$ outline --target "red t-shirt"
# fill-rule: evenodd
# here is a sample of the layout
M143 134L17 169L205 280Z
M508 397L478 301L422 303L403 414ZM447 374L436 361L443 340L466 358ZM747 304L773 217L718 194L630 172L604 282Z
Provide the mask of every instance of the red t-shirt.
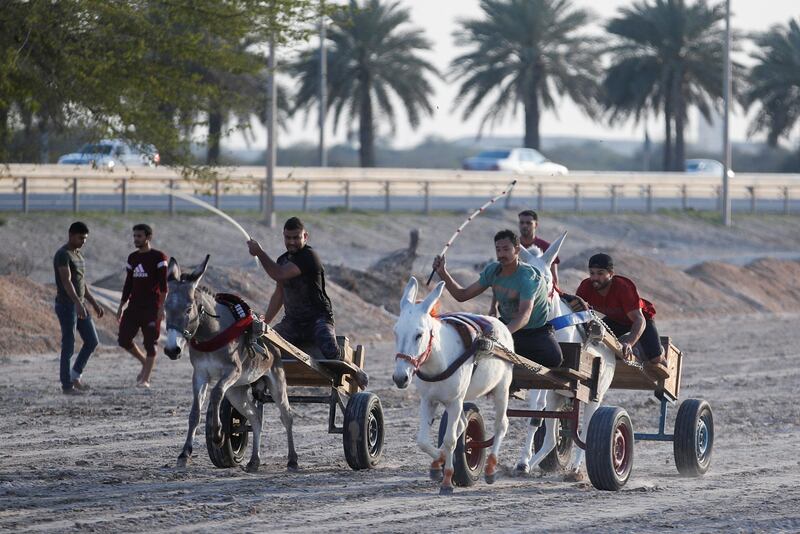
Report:
M167 272L168 260L165 254L152 248L149 252L135 252L130 255L126 266L127 275L122 294L122 302L130 301L129 307L142 308L158 308L162 303L167 293Z
M543 253L549 248L551 243L535 235L532 243L528 245L522 245L527 248L532 245L536 245ZM560 258L556 257L553 262L554 265L560 263Z
M592 286L590 278L583 280L575 293L583 299L595 310L606 315L610 319L621 324L630 325L634 324L626 314L637 309L641 309L645 319L651 319L656 313L653 304L641 298L635 285L630 279L620 276L614 275L608 292L604 297Z

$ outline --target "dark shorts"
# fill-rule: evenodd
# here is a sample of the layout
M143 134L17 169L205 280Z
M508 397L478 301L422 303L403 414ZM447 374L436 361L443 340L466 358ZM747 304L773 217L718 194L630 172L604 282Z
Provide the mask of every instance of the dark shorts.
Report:
M305 342L313 342L320 351L325 359L340 360L341 358L339 347L336 338L334 323L329 319L325 317L310 321L299 321L284 317L274 328L284 339L297 346Z
M645 319L645 328L637 344L638 347L646 359L653 359L657 358L661 355L662 347L656 325L652 319ZM618 337L629 333L632 325L625 325L606 318L602 320L612 331Z
M554 328L550 325L546 325L542 327L534 329L522 329L517 331L512 334L514 341L514 348L516 353L544 366L552 368L561 366L563 361L563 354L554 334Z
M146 354L150 357L156 356L156 344L160 334L160 324L157 317L157 311L136 309L129 307L124 311L120 321L118 339L118 345L126 349L131 349L133 346L133 341L139 330L141 329L143 337L143 343Z

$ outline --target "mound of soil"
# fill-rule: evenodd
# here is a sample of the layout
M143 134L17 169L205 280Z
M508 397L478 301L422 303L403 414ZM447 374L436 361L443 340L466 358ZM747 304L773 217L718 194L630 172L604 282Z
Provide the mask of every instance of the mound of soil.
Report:
M28 278L16 275L0 276L0 355L31 353L60 352L60 326L54 310L55 287L36 283ZM117 330L116 322L112 315L107 313L102 319L95 318L95 324L101 344L116 344ZM76 352L80 347L80 338L76 335Z
M800 262L777 260L765 257L743 267L717 262L706 262L691 268L685 272L711 286L742 302L742 306L749 306L756 310L764 312L781 312L797 310L800 303L800 287L796 284L800 277Z

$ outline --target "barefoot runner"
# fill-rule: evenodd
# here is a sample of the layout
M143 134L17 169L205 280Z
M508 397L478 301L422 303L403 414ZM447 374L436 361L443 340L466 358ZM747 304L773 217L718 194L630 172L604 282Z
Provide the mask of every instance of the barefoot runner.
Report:
M129 255L126 266L127 274L117 315L119 326L118 344L125 349L143 366L137 378L137 386L146 388L150 387L150 379L156 356L156 345L160 331L160 325L164 314L163 305L167 292L167 271L168 259L164 253L151 247L152 228L145 224L138 224L133 227L133 242L137 250ZM138 347L133 340L141 328L144 350ZM123 307L128 304L123 313Z

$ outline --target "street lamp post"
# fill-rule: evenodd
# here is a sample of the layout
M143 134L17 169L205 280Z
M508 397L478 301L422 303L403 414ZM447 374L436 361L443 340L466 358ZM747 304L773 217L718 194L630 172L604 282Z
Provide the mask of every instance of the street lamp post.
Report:
M730 6L731 0L726 0L725 45L723 81L724 111L723 138L723 165L722 188L722 217L724 226L730 226L732 222L731 211L731 204L729 182L729 173L731 165L731 147L729 131L731 85L731 79L732 73L730 53L731 49Z
M274 170L276 159L276 145L275 141L276 117L276 81L275 38L273 33L270 38L269 47L268 69L267 106L267 143L266 166L266 197L264 207L264 219L268 228L274 228L276 219L274 211Z
M319 29L320 48L319 91L319 163L321 167L327 167L327 155L325 139L326 108L327 100L327 63L326 40L325 9L325 4L324 0L320 0L319 5L320 14Z

